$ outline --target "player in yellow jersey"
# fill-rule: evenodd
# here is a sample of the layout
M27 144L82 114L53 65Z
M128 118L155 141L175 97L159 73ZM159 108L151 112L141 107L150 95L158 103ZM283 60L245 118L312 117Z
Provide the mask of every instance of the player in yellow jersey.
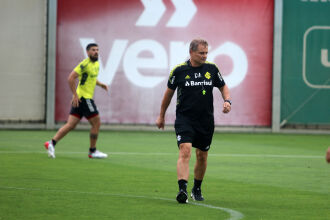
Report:
M44 145L48 152L48 156L55 159L55 145L60 140L69 132L76 127L76 126L80 121L82 117L86 117L91 125L90 138L89 158L106 158L108 155L97 150L96 145L98 135L101 122L100 121L99 113L93 99L95 87L97 85L108 91L108 86L98 81L97 78L99 71L99 64L98 59L99 49L97 44L91 43L86 48L88 57L81 62L74 69L69 75L68 80L70 88L73 94L71 111L66 124L60 128L51 140L44 143ZM78 86L76 86L76 81L77 77L79 80Z

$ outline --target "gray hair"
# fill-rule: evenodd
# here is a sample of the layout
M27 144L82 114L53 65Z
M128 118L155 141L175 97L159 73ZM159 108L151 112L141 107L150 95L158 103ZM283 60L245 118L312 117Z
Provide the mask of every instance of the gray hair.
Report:
M208 46L208 45L207 41L201 38L196 38L198 39L194 39L191 41L189 50L192 51L196 51L198 47L198 45L202 44L200 45Z

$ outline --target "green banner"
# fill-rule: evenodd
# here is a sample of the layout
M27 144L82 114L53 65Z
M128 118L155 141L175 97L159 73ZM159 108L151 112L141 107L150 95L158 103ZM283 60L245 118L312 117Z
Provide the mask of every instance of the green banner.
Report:
M282 124L301 125L330 125L330 1L322 0L283 0L283 29L282 52L281 106L281 120Z

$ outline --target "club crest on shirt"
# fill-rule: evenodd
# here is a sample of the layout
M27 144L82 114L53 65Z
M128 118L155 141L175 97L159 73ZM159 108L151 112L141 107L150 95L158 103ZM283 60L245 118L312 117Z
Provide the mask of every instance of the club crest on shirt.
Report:
M204 78L210 79L211 78L211 74L208 72L206 72L204 76L206 77Z

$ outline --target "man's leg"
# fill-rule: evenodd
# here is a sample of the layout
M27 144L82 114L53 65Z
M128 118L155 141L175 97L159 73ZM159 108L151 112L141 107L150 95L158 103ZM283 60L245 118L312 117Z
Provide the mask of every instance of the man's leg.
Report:
M201 151L201 150L196 148L196 161L194 169L194 178L198 180L203 180L206 170L207 167L207 163L208 151Z
M81 119L72 115L69 115L68 119L65 125L61 127L50 141L45 142L45 144L44 145L48 152L48 156L52 158L55 158L55 146L57 142L61 139L70 131L76 127L80 120Z
M90 147L91 149L96 148L96 144L98 136L99 130L101 123L100 124L100 119L99 115L96 116L89 119L88 120L91 125L90 136Z
M101 124L99 115L97 115L93 117L88 119L89 123L91 124L90 137L90 143L89 154L89 158L106 158L108 155L97 150L96 149L96 144L100 127Z
M189 161L191 156L191 152L192 144L190 143L181 143L179 146L180 150L179 151L179 157L177 163L177 173L179 188L179 192L176 199L180 203L186 203L188 198L187 191L187 186L189 175Z
M189 163L191 155L192 144L190 143L181 143L179 147L180 147L179 153L179 157L177 163L177 172L178 180L184 179L184 180L188 181L189 175Z
M201 187L202 181L206 172L207 164L208 151L201 151L200 149L196 149L196 161L194 169L194 187L193 187L191 196L194 200L203 201L204 199L201 193Z
M54 140L57 142L63 138L67 133L74 129L79 122L80 122L80 118L77 117L72 115L69 115L68 119L65 125L62 126L57 132L54 136L53 139Z

